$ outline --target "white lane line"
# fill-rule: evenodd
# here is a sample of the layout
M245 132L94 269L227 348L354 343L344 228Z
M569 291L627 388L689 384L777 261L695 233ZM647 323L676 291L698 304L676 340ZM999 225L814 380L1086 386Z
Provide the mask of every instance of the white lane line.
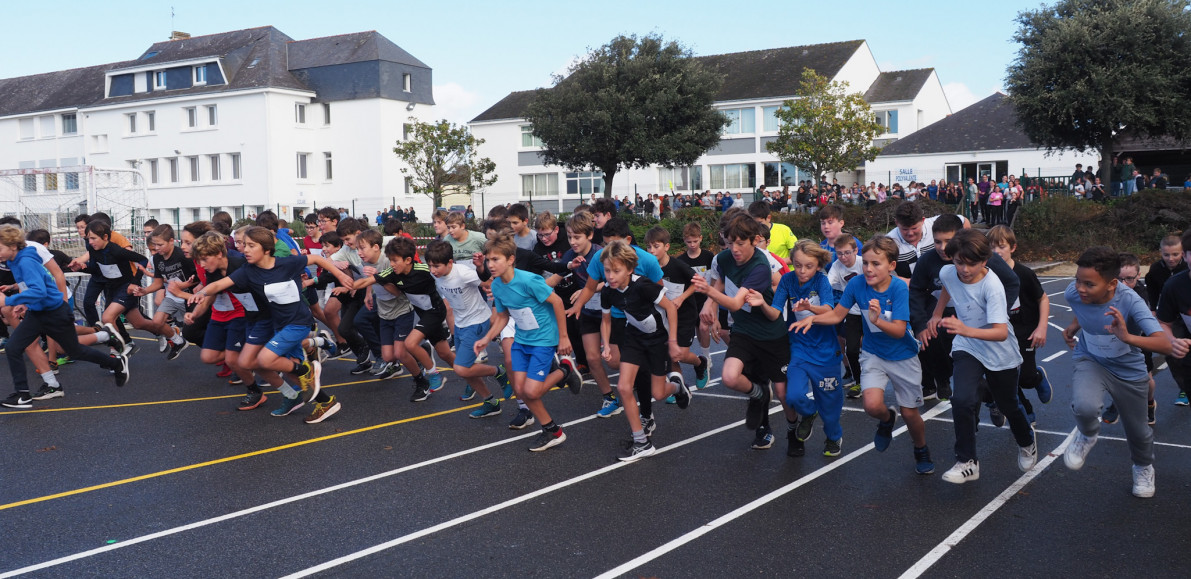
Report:
M1065 293L1066 290L1065 290L1057 292L1048 294L1047 295L1048 297L1052 297L1057 295L1061 295Z
M1061 444L1013 483L934 548L926 555L902 574L900 579L915 579L919 577L944 556L1042 472L1063 452L1079 430L1073 429Z
M726 399L735 400L748 400L748 397L743 395L737 396L733 395L721 394L706 393L699 390L695 395L698 397L706 397Z
M1054 282L1068 280L1072 278L1066 277L1062 277L1058 278L1048 279L1044 281L1039 282L1042 284L1052 283Z
M1073 311L1071 310L1073 309L1065 305L1051 302L1050 305L1052 307L1057 307L1065 309L1069 311Z
M1067 353L1067 350L1061 350L1043 359L1042 362L1044 363L1052 361L1058 358Z
M1065 328L1056 324L1052 322L1048 322L1048 325L1060 331L1060 332L1065 331Z
M465 456L536 436L535 431L449 454L384 472L331 486L196 522L129 539L116 543L47 561L0 574L0 579L6 578L63 564L153 540L219 523L278 507L389 477ZM567 427L595 419L597 415L593 414L562 425Z
M624 575L635 569L695 540L704 535L741 517L803 486L861 456L875 447L870 443L806 475L793 482L768 493L687 533L606 572L598 575L596 579L608 579ZM933 408L922 416L928 419L950 407L947 402ZM907 429L904 425L895 431L894 436L899 435Z
M326 562L283 577L283 579L291 579L309 576L432 534L449 528L454 527L567 487L634 464L630 462L619 462L545 487L538 490L438 524L356 552ZM738 421L658 449L654 455L664 453L743 425L745 421ZM770 408L769 415L781 411L781 406Z

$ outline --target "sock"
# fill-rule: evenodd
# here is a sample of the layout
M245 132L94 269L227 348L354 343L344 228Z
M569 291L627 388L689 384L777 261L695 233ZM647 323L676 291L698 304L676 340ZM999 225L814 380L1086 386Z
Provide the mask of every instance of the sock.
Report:
M764 389L759 385L753 382L751 391L749 393L749 398L756 400L760 400L764 398Z
M325 403L330 400L330 396L324 391L320 390L319 394L315 397L315 401L319 403Z
M179 346L185 343L185 341L182 336L180 332L175 332L174 337L170 338L170 342L174 344Z
M425 373L419 373L419 374L412 376L414 380L416 385L420 386L424 386L428 384L428 380L425 375Z
M648 441L647 437L643 429L641 430L634 430L632 433L633 440L637 443L644 443Z
M608 401L614 401L616 400L616 396L613 392L609 392L609 393L603 395L603 398Z
M253 383L246 385L246 389L248 393L252 394L253 393L262 393L261 385Z
M53 388L59 388L60 385L54 374L52 370L40 374L40 375L47 385Z
M96 337L97 343L102 344L108 342L111 338L110 333L102 330L98 331L94 334Z
M307 367L303 363L299 362L294 362L294 366L292 372L295 376L303 376L308 372Z
M562 428L556 424L552 419L549 423L543 425L543 430L551 434L556 433Z
M432 365L431 367L425 370L425 373L431 375L435 375L439 373L439 370L436 365Z
M496 400L494 395L490 395L484 400L485 404L494 405L496 405L500 403Z
M528 409L525 403L520 399L518 399L518 404L519 410L528 410Z
M284 381L279 390L283 396L290 399L294 399L298 397L301 391L295 389L291 385Z
M328 345L325 339L321 337L316 337L312 339L312 345L315 347L324 347Z
M791 421L787 420L787 428L788 432L795 431L798 425L798 421Z

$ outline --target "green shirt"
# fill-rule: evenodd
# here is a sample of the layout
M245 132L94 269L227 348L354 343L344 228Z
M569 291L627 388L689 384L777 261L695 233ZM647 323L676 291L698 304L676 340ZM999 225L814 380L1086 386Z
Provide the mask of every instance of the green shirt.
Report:
M486 239L485 235L474 231L468 230L466 238L462 241L458 241L450 234L446 235L445 240L453 247L453 260L457 263L464 263L471 264L474 253L482 252Z
M761 293L767 304L773 301L772 274L768 259L763 250L758 248L750 259L741 265L737 264L730 250L723 251L716 258L718 268L724 280L724 294L729 297L735 297L741 288L753 289ZM770 320L760 308L753 308L746 303L740 310L731 313L733 322L731 332L745 335L755 340L787 340L785 323L782 319Z

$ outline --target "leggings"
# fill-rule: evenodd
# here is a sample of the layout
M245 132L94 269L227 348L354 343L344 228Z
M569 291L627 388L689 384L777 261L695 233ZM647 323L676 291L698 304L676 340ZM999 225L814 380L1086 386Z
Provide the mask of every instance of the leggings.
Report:
M6 353L15 392L29 392L23 351L41 335L54 339L72 359L94 363L104 368L114 370L120 368L121 364L116 358L108 356L95 349L81 346L78 342L72 311L66 303L62 302L55 309L39 311L28 310L22 322L14 329L6 349Z

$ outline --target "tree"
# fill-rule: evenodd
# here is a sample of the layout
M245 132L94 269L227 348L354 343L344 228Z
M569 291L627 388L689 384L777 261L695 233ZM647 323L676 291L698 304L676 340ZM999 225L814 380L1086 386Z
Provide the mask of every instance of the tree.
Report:
M413 192L431 197L434 209L440 207L444 188L449 185L460 185L471 191L489 186L496 182L495 165L489 158L477 158L477 147L484 143L484 139L477 139L464 128L444 120L426 124L410 116L411 139L398 142L392 151L407 165L401 169L403 175L410 177Z
M779 135L766 145L766 149L784 162L811 170L817 180L827 173L851 171L876 157L881 149L873 145L873 139L885 130L875 120L871 109L860 93L849 93L847 83L832 81L810 69L804 69L800 85L801 97L785 101L775 114L779 122Z
M652 165L679 166L692 164L718 141L727 117L711 107L723 81L721 74L704 68L692 58L689 50L672 41L666 43L659 35L620 37L590 52L586 58L570 67L567 76L555 76L553 88L537 90L525 117L533 125L533 134L543 141L542 157L546 163L578 170L596 169L603 172L605 198L611 194L614 175L622 168L642 168Z
M1186 0L1061 0L1053 6L1019 13L1016 19L1019 26L1013 40L1021 44L1017 57L1007 70L1006 85L1020 123L1027 136L1049 150L1071 148L1081 151L1100 150L1102 182L1112 183L1113 134L1124 131L1141 138L1170 137L1182 141L1191 135L1191 117L1186 112L1191 106L1191 17Z

